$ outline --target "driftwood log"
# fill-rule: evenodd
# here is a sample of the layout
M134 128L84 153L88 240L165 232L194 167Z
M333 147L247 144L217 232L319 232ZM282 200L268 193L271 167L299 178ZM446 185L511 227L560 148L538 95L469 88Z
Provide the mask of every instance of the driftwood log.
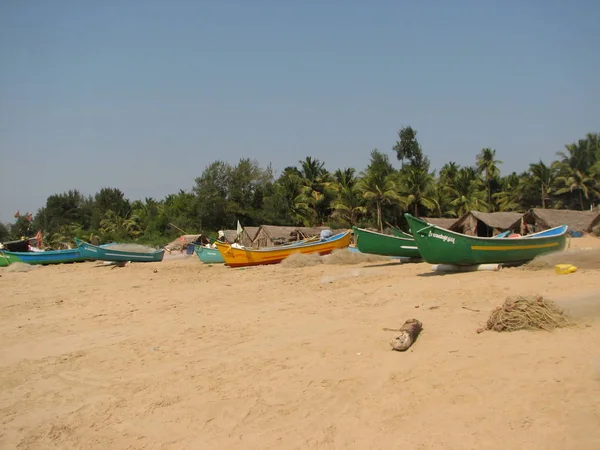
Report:
M422 329L422 324L419 320L415 319L409 319L397 330L392 331L398 331L398 333L390 342L392 349L398 351L405 351L414 343Z

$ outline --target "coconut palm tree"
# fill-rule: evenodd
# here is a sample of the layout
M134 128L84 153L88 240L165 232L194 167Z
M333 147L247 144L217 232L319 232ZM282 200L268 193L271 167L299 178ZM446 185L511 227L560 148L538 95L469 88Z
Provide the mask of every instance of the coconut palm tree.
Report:
M339 169L334 173L335 182L330 183L330 188L337 194L332 203L333 212L332 217L341 219L347 225L356 225L360 216L367 212L361 192L357 183L358 181L355 176L355 169L350 168L343 171Z
M397 188L392 175L388 175L384 180L380 180L377 176L368 174L358 183L358 189L362 192L363 198L367 201L370 206L375 208L378 228L383 232L382 206L396 204L401 203L401 199L397 192Z
M534 163L530 164L529 171L531 174L536 187L539 191L541 196L541 202L542 208L546 209L546 202L554 187L556 180L556 167L552 165L547 167L540 159L539 163Z
M433 202L434 208L431 212L433 217L455 217L456 213L451 203L451 199L448 190L447 185L438 180L437 182L433 182L431 188L430 197Z
M399 175L399 192L403 206L407 209L412 209L414 215L419 217L419 209L424 208L430 211L434 211L440 208L434 199L432 193L434 178L432 174L425 168L410 165L405 167Z
M477 169L472 167L463 167L457 173L451 184L447 188L451 199L451 204L455 209L456 214L460 216L472 210L484 211L488 211L488 204L485 199L486 195L483 189L482 181L478 174Z
M446 184L452 180L453 180L461 166L455 162L451 161L443 165L440 171L440 175L439 179L442 184Z
M307 157L306 159L299 162L301 166L299 172L303 187L301 194L303 196L299 203L307 204L314 212L313 217L313 222L319 224L323 223L330 212L331 202L333 200L334 194L330 188L332 180L331 175L325 168L323 162L316 158Z
M314 221L315 215L315 211L309 206L310 198L305 194L306 190L302 176L291 170L287 170L277 181L276 186L278 198L283 200L283 206L292 222L296 225L301 225L308 226Z
M516 211L522 209L521 207L522 193L525 186L525 179L514 172L513 173L501 179L501 187L500 191L493 194L492 197L496 202L500 211Z
M487 189L487 202L490 207L492 204L492 192L491 185L492 179L500 176L500 171L497 165L503 162L495 159L496 150L489 148L483 148L476 158L477 166L477 170L480 174L484 174L484 179Z
M563 186L556 191L557 195L568 193L577 193L581 210L585 209L584 197L587 200L594 197L600 197L600 191L597 187L597 181L593 175L584 172L578 169L565 165L559 162L557 164L560 175L556 179L557 183Z

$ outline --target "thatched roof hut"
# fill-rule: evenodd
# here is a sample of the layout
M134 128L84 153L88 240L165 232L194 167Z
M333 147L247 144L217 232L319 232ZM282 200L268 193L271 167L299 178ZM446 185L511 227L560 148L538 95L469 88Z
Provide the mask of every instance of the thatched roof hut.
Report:
M183 235L177 238L165 246L166 252L177 251L181 251L186 249L187 245L195 242L199 242L203 244L207 244L211 242L205 235L199 234L192 235Z
M245 246L246 247L252 247L253 245L254 239L258 233L259 227L244 227L242 232L241 241L241 245Z
M588 229L589 232L593 232L599 235L600 235L600 210L599 213L597 217L593 220Z
M227 243L232 244L235 242L236 242L237 236L237 230L233 230L229 229L230 230L222 230L226 241Z
M267 247L289 243L294 241L301 240L300 234L297 230L297 227L276 226L268 225L261 225L253 241L253 247Z
M482 237L491 237L510 229L512 225L522 217L522 213L512 212L496 212L488 213L476 211L470 211L458 219L448 228L452 231L468 235Z
M421 219L426 221L434 225L438 226L442 228L448 229L455 223L457 219L455 218L439 218L425 217L421 217Z
M526 224L528 229L528 233L540 232L561 225L568 225L570 232L589 232L598 224L600 212L598 210L588 211L549 209L534 208L530 210L522 216L522 221L520 219L514 222L510 228L516 232L524 234L522 228L522 223Z
M302 239L320 235L321 231L325 229L330 229L327 227L296 227L296 230L300 233L302 237L301 236Z

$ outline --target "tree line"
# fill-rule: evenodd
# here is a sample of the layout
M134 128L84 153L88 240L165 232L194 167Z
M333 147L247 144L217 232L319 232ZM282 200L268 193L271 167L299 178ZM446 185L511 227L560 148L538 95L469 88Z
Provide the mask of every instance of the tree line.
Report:
M308 156L297 165L286 167L277 178L271 166L261 167L257 161L245 157L234 165L221 161L216 161L207 166L189 191L181 190L162 199L129 200L119 188L104 188L92 196L86 196L76 189L49 196L45 205L32 216L20 216L10 225L0 224L0 241L30 235L42 229L45 241L51 248L70 241L74 237L104 241L133 241L156 245L165 243L181 234L181 230L191 233L215 234L216 230L234 228L238 220L243 226L278 225L348 227L355 225L382 228L386 222L402 225L404 211L418 216L441 217L458 217L471 210L486 211L525 211L531 207L588 210L600 201L600 133L589 133L557 154L557 159L547 164L542 161L532 163L521 173L501 174L499 160L494 149L484 148L475 156L473 164L464 166L450 161L437 172L430 169L430 162L418 141L416 130L409 126L398 131L398 139L392 149L401 165L399 169L394 168L387 154L376 149L371 151L368 165L361 173L352 168L341 168L332 172L325 169L325 161Z

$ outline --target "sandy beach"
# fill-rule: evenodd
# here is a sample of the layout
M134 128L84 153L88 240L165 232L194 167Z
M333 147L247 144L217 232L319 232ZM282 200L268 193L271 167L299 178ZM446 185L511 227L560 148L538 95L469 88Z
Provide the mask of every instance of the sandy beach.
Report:
M505 269L501 271L441 275L431 271L431 265L378 262L349 265L324 264L293 269L280 265L240 269L203 265L193 256L119 268L100 266L92 262L38 268L26 273L0 272L0 448L7 449L415 449L600 449L600 310L593 303L600 290L600 270L583 268L570 275L556 275L553 270ZM578 326L553 331L475 332L508 296L536 294L578 307ZM413 316L423 322L424 330L408 352L393 352L388 344L394 333L383 328L396 328ZM600 238L571 239L571 247L600 249Z

